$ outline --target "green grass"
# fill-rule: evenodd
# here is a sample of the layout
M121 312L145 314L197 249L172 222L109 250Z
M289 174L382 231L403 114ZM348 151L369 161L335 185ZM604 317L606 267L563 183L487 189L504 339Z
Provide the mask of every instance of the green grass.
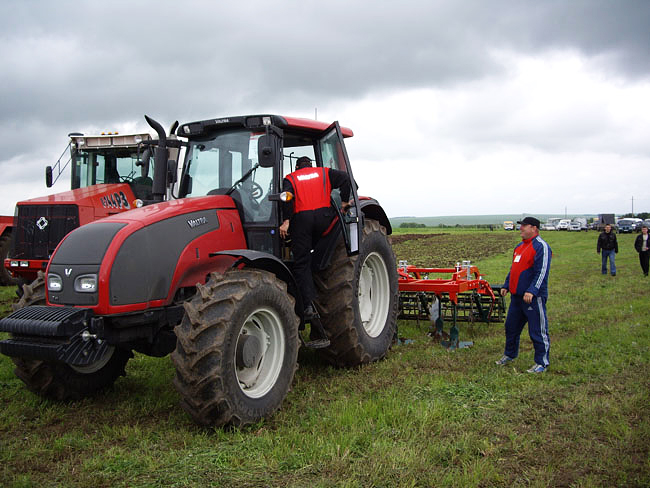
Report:
M15 287L6 287L0 286L0 317L3 317L11 312L11 305L12 301L16 298Z
M294 386L277 415L244 430L206 430L195 426L179 407L171 382L174 372L169 359L138 356L127 365L128 376L100 396L69 404L45 401L26 391L13 373L11 360L0 356L0 486L274 486L295 487L564 486L571 487L650 486L650 281L642 277L631 235L619 235L618 277L600 276L600 257L595 253L596 233L548 232L544 236L553 249L548 307L551 341L551 368L543 375L525 374L533 359L531 342L524 331L520 358L502 369L492 363L503 351L503 324L461 325L461 340L473 339L474 347L451 353L429 341L426 323L400 322L400 335L415 340L411 344L394 347L384 361L353 369L328 368L311 351L301 351ZM516 233L498 245L509 249L491 257L469 257L480 247L495 245L489 233L454 232L443 253L454 262L472 258L491 283L504 281ZM396 247L399 255L429 252L424 248L411 249L406 242ZM0 289L4 300L13 294L13 289Z

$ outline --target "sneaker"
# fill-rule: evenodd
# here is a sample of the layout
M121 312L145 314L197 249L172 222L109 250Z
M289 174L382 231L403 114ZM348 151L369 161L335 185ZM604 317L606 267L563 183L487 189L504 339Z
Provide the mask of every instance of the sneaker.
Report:
M503 355L499 360L495 361L495 364L498 365L502 366L509 362L513 361L513 358L511 358L505 355Z
M529 373L541 373L545 372L546 368L547 367L537 364L536 364L526 371Z

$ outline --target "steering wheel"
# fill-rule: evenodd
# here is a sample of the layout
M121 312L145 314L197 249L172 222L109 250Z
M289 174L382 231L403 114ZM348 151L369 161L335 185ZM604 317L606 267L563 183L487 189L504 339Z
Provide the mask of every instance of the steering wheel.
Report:
M259 183L255 182L251 182L251 186L250 195L253 199L258 200L263 194L263 189Z
M133 182L135 173L135 171L131 171L128 175L120 175L119 180L120 178L120 182L129 183L129 184Z

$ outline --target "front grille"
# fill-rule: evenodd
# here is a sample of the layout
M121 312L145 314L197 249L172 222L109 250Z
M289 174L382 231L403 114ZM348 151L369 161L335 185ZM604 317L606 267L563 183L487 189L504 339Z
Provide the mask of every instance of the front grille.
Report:
M48 260L56 247L65 235L79 226L79 214L77 205L20 205L18 209L17 216L14 222L15 226L12 237L11 258L20 259L39 259Z

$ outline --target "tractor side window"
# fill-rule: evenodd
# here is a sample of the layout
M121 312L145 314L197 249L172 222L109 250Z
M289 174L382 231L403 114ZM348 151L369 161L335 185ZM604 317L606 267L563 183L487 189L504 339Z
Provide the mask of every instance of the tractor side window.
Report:
M217 147L210 148L203 144L198 144L193 146L191 153L191 159L190 174L192 178L192 191L186 196L193 196L206 195L212 190L220 187L219 180L219 165L220 149Z
M308 156L312 161L316 161L313 144L308 146L304 146L285 148L284 152L283 167L283 171L282 175L283 177L289 174L295 170L295 166L297 159L303 156Z
M331 130L320 142L320 147L321 159L324 167L346 171L344 154L336 130Z
M91 154L90 163L88 169L88 177L87 182L85 186L89 186L94 184L107 183L105 175L106 168L106 164L104 156L100 154Z
M92 168L89 163L89 154L84 152L76 152L74 162L75 160L75 175L74 179L73 188L80 188L85 187L89 185L88 181L93 181L92 174Z
M325 137L321 139L319 146L321 158L323 166L332 169L341 170L345 171L345 160L336 130L331 130ZM341 203L340 189L333 189L331 196L337 206Z

